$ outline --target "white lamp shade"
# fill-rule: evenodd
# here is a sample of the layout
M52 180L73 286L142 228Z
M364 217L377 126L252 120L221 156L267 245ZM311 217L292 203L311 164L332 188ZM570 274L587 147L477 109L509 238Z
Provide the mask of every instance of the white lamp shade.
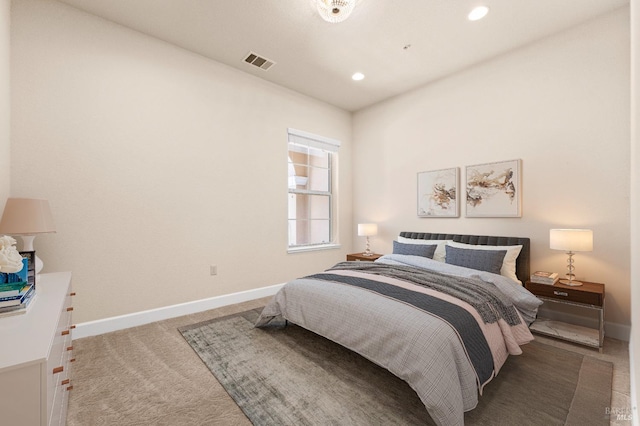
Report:
M367 223L363 224L358 224L358 236L373 236L377 235L378 229L377 224L371 223Z
M39 199L15 198L9 198L6 203L2 218L0 221L0 234L17 235L30 235L55 232L55 227L48 201Z
M550 249L561 250L568 252L578 252L593 251L593 234L592 230L586 229L550 229Z

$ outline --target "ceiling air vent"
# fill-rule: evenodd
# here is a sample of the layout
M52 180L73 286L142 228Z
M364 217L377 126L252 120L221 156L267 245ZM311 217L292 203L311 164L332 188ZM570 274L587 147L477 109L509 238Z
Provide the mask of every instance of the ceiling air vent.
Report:
M275 64L275 62L260 56L252 52L250 52L244 59L245 62L257 67L263 70L268 70L271 66Z

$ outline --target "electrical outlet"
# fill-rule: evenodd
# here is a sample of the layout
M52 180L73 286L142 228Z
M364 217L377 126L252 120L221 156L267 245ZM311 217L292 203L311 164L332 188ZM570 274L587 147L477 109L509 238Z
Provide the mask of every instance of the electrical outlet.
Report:
M217 275L217 265L211 265L210 268L210 275Z

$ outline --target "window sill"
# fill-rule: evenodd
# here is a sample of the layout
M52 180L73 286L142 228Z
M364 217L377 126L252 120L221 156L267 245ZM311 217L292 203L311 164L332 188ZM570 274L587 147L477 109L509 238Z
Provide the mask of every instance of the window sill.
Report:
M329 250L342 248L340 244L331 243L333 244L328 244L308 246L290 247L288 248L287 252L290 253L308 252L313 251Z

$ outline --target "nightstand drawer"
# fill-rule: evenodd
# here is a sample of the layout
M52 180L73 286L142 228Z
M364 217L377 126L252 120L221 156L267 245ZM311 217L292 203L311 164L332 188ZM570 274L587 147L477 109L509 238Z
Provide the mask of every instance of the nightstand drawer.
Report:
M557 283L554 285L549 285L526 282L526 288L534 294L538 296L546 297L560 300L564 300L576 303L580 303L597 306L603 306L604 300L604 284L590 283L585 282L582 286L576 287L572 287Z

